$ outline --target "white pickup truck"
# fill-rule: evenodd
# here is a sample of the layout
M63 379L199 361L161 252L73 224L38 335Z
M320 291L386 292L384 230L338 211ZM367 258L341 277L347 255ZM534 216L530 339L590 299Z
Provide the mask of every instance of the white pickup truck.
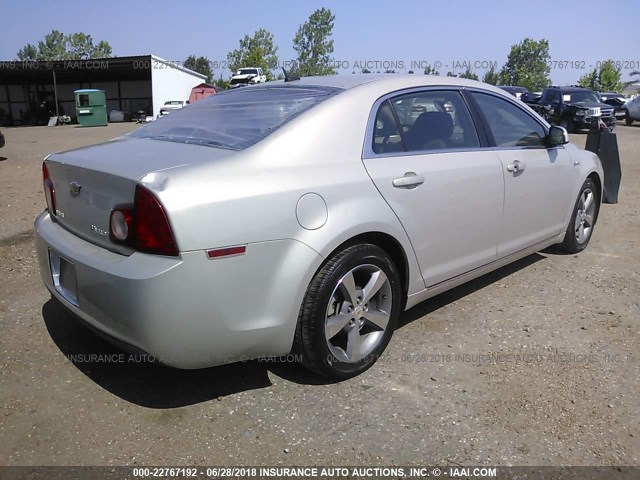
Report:
M230 83L231 88L261 83L265 83L267 79L262 69L257 67L248 67L239 69L231 78Z
M164 103L160 110L159 115L161 117L170 113L173 111L180 109L189 104L189 101L169 100Z

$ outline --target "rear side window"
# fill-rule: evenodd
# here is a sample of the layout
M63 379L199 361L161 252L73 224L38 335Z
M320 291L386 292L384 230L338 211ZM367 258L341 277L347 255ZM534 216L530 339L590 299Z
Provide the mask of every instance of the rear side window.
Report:
M480 145L477 133L466 105L459 92L450 90L443 91L429 90L395 97L380 105L377 115L372 148L375 153L382 153L402 151L411 152L468 148L478 148Z
M249 87L217 94L181 109L131 133L131 137L195 144L239 150L252 146L298 115L341 91L343 89L327 87Z
M506 100L487 94L472 92L473 96L476 100L488 124L495 141L497 147L541 147L545 146L546 133L543 127L524 111Z

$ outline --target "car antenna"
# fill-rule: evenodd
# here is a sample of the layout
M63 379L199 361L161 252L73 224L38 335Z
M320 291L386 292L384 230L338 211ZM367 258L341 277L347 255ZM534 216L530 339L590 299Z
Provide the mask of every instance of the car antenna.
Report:
M288 82L296 80L300 80L300 76L290 76L284 67L282 67L282 68L284 75L284 82Z

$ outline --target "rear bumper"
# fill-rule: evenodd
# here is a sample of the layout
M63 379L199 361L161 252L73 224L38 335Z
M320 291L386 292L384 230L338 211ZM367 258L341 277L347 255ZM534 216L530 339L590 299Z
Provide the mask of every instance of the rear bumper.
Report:
M45 211L35 222L36 250L43 282L55 297L76 316L106 336L149 354L162 363L179 368L199 368L265 356L288 354L291 349L298 313L308 282L322 260L321 256L309 247L295 240L281 240L249 244L245 255L208 261L204 251L183 252L178 258L136 253L126 256L111 252L78 238L51 220ZM75 296L69 294L70 284L62 288L52 277L50 256L61 258L72 265L77 285Z

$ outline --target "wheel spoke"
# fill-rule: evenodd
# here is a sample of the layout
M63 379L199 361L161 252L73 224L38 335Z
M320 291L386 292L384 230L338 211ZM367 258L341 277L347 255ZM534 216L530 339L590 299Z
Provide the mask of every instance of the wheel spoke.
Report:
M364 318L371 323L382 330L385 330L388 324L390 318L390 314L383 311L374 310L370 310L365 313Z
M357 327L353 327L349 332L347 337L346 354L349 359L349 361L354 362L360 360L361 354L361 340L362 340L359 329Z
M590 227L593 225L593 215L591 214L586 214L585 217L584 221L587 226Z
M579 212L576 216L575 222L574 225L574 231L577 233L579 229L582 224L581 215L580 217Z
M348 323L351 318L351 315L346 313L339 313L327 319L326 323L325 330L326 339L329 340L339 333Z
M353 305L355 306L358 295L354 277L353 272L349 272L342 278L341 283L342 290L345 295L347 300Z
M593 202L593 193L590 191L585 191L584 193L583 202L584 208L583 206L583 211L587 211L591 206Z
M372 274L367 284L363 289L363 298L362 302L365 304L369 302L373 297L387 281L386 275L380 269Z
M577 238L580 243L583 243L584 239L584 226L581 222L579 229L578 228Z

